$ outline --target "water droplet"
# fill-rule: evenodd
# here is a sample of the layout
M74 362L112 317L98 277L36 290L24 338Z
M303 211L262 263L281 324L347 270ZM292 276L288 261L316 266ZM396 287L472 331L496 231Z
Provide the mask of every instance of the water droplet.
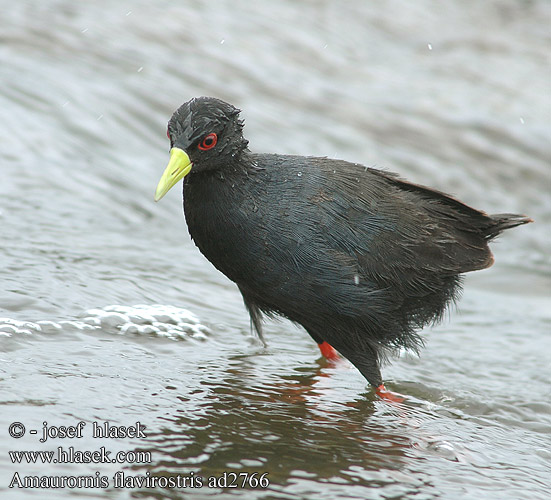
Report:
M298 177L301 177L302 176L302 172L299 171L297 174Z
M130 11L127 12L126 15L127 16L131 15L132 13L131 9Z
M222 39L220 42L220 44L224 44L225 43L225 39Z
M429 50L432 50L433 46L432 48L432 44L428 43L427 46Z
M519 119L521 124L524 124L525 122L523 118L521 116Z
M81 33L86 33L88 30L88 28L85 28L81 30Z
M137 72L141 72L143 70L143 66L142 66L138 68Z
M354 281L355 285L359 285L360 279L359 275L355 274L357 275L354 275Z

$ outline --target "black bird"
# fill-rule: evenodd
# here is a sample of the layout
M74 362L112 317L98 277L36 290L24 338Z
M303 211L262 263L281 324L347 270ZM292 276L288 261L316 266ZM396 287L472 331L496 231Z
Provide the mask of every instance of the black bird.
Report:
M353 363L380 395L385 394L379 366L388 353L400 348L416 350L423 344L416 330L441 318L448 305L456 299L461 288L461 274L490 267L494 261L488 243L503 231L532 221L523 215L506 214L488 215L436 190L408 182L391 173L344 161L324 158L252 153L249 149L237 108L221 100L209 97L199 97L186 102L170 118L167 134L171 142L170 161L157 187L155 201L159 200L183 177L184 211L190 235L204 256L220 271L237 284L254 326L261 337L262 316L283 316L303 326L328 358L336 356L333 348Z

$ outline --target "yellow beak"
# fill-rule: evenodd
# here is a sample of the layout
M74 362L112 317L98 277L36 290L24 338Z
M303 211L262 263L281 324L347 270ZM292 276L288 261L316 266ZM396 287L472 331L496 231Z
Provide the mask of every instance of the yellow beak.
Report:
M170 158L169 163L164 172L157 186L154 200L157 202L179 181L185 177L190 171L193 165L189 157L186 152L179 148L173 147L170 151Z

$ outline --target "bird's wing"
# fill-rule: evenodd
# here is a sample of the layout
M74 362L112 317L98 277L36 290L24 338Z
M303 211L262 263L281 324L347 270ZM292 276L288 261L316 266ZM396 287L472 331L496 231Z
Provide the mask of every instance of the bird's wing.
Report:
M246 252L239 263L243 274L235 278L248 301L263 311L279 312L317 332L335 330L345 323L350 333L371 330L374 338L388 337L384 344L408 345L407 337L412 335L410 324L419 326L438 318L458 290L458 274L489 266L491 258L483 228L490 218L439 192L403 181L393 175L345 162L317 158L271 157L255 187L250 183L239 207L242 230L231 233L247 235ZM246 196L253 196L253 209L247 209Z
M328 237L345 252L356 255L363 269L372 275L382 274L395 277L401 280L425 273L437 273L441 275L454 275L487 267L494 262L487 244L487 231L494 223L493 219L484 213L474 209L439 191L405 181L392 174L343 162L343 167L331 192L333 200L318 204L321 219L325 221Z
M277 203L271 209L271 213L263 215L269 258L265 259L266 283L278 282L274 297L291 297L301 289L308 292L308 299L313 307L332 307L334 313L355 314L368 314L372 311L398 311L407 301L409 310L422 309L421 301L427 301L426 314L419 316L419 324L439 316L457 291L458 274L492 265L492 258L483 229L491 223L490 217L440 192L403 181L394 175L346 162L317 158L295 158L291 161L280 160L287 173L280 180L286 188L277 190ZM277 186L276 182L268 182L267 186ZM270 193L268 199L274 198L276 193Z

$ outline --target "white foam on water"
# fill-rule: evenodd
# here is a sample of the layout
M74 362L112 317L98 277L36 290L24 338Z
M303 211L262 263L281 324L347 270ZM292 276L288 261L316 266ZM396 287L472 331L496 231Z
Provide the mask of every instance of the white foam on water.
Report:
M17 320L9 318L0 318L0 337L11 337L17 335L31 335L35 333L53 333L66 330L100 330L105 332L123 335L127 334L156 336L176 340L191 338L199 340L205 340L209 332L208 328L201 324L198 318L190 311L173 306L158 304L143 304L134 306L114 305L91 309L84 312L79 319L58 321L42 320L34 322Z

